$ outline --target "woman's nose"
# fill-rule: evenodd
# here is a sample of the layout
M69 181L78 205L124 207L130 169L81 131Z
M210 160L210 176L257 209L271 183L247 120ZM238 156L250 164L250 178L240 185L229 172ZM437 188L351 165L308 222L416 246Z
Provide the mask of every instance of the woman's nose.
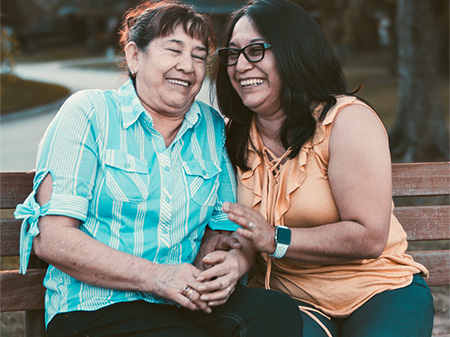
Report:
M236 71L242 72L247 70L253 67L253 64L249 61L247 59L243 53L241 53L238 57L236 65Z
M194 71L194 62L190 53L181 53L179 61L176 67L177 70L180 70L186 73L189 73Z

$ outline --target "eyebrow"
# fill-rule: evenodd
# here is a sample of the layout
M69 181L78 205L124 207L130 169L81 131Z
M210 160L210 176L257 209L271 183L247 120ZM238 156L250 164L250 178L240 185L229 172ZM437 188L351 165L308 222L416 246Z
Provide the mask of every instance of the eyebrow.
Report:
M175 43L181 46L183 46L186 44L182 41L177 39L171 39L164 41L167 43ZM202 46L196 46L194 49L201 51L207 51L206 47Z
M262 38L255 38L250 40L250 44L263 41L265 40ZM237 44L233 42L229 42L229 45L232 46L237 46Z

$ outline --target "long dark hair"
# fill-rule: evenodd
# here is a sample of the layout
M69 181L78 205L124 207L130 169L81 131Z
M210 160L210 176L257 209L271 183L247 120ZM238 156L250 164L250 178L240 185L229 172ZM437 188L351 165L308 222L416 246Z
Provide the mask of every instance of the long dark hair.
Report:
M276 65L282 84L280 101L282 109L286 117L280 131L280 139L285 148L292 148L290 158L296 157L302 146L314 135L316 120L311 114L320 102L325 104L319 120L323 120L329 110L336 102L335 95L342 94L355 94L359 89L349 91L339 62L333 50L319 26L307 12L297 5L286 0L250 0L246 6L234 12L228 20L225 31L223 45L227 46L230 40L237 21L244 16L248 17L256 29L271 46L276 61ZM227 73L227 67L216 59L215 70L215 82L219 107L223 114L228 117L226 146L232 163L244 171L249 169L246 156L249 140L249 132L252 119L254 113L244 105L240 97L233 88Z

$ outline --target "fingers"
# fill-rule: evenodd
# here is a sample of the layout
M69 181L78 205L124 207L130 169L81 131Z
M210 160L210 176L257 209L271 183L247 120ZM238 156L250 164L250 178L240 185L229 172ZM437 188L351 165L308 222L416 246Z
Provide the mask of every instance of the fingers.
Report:
M191 310L202 310L207 313L211 313L211 309L206 302L200 299L200 293L197 288L202 284L194 279L200 275L200 270L189 264L185 263L180 265L158 265L159 271L154 279L154 287L152 292L166 298L176 302L182 306Z
M225 202L222 209L228 214L228 218L240 226L236 232L244 238L250 240L258 251L272 253L275 249L274 237L275 233L275 228L267 222L260 212L249 208L243 205Z
M227 202L223 204L223 210L228 214L228 218L239 225L244 229L251 230L254 225L262 224L266 223L265 218L261 214L261 213L245 206L240 204L234 204Z
M234 249L242 249L242 245L240 244L238 239L230 235L224 234L216 234L207 239L205 242L203 242L197 255L195 259L194 264L198 269L203 270L207 269L211 266L205 264L202 260L204 256L214 251L220 250L227 251Z
M203 272L197 277L197 281L202 282L198 289L202 294L220 291L230 286L234 286L237 282L239 277L239 262L235 259L229 256L225 252L222 254L216 254L210 258L214 258L217 261L222 261L216 264L211 268Z
M238 239L229 235L221 235L217 246L217 250L223 250L227 251L231 249L241 249L242 247Z
M225 303L234 291L235 287L234 285L231 285L221 290L211 293L201 294L200 299L203 301L207 302L210 307L219 306Z
M222 276L227 273L234 267L230 265L231 261L226 265L223 264L227 258L227 252L217 251L206 255L203 259L203 263L206 264L213 266L201 272L197 277L196 281L201 282L205 282L205 280L209 280L216 279ZM199 288L202 292L203 283Z
M222 251L218 251L210 253L204 257L202 261L207 264L212 265L222 263L226 258L226 252ZM203 274L203 272L199 273L202 274Z
M200 298L201 301L207 302L208 306L218 306L225 303L234 290L239 278L239 261L229 252L218 251L210 254L203 259L210 263L215 265L211 268L203 272L197 277L197 281L202 283L198 288L201 295Z
M196 290L192 287L188 285L181 292L180 304L189 309L194 310L198 310L198 309L202 310L207 313L211 313L212 311L207 302L200 299L201 295L197 290Z

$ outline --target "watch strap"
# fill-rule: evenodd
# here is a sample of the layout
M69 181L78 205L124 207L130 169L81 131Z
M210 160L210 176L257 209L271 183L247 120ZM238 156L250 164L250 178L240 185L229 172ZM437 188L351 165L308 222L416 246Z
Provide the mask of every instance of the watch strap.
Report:
M271 257L273 257L279 259L283 257L286 253L289 246L290 245L278 243L276 245L276 249L274 253L269 255Z

